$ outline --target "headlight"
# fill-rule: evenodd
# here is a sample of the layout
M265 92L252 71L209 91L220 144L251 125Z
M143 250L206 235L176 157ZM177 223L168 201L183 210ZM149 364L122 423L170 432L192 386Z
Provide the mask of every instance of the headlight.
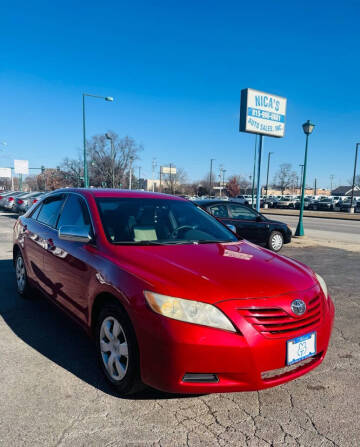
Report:
M324 280L319 274L315 273L317 279L326 298L327 300L328 296L328 291L327 286Z
M237 332L236 331L229 319L217 308L212 305L200 302L163 295L148 291L144 291L145 298L151 309L157 313L166 317L186 322L222 329L233 332Z

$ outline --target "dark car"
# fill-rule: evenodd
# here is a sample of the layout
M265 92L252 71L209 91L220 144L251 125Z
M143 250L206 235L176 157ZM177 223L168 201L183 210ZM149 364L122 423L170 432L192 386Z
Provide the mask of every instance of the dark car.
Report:
M267 247L273 251L278 252L284 244L291 242L291 238L292 234L290 228L284 223L277 221L271 220L251 208L232 201L218 201L204 200L202 201L195 201L196 204L226 224L235 226L238 235L254 243Z
M320 210L326 210L324 211L334 210L335 203L333 199L329 198L327 199L322 199L317 202L317 209Z

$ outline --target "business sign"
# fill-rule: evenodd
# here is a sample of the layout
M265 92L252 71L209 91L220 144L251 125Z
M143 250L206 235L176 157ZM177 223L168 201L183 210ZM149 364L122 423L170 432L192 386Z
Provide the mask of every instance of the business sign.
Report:
M283 137L285 130L285 123L287 99L282 97L248 88L241 91L240 122L240 131L275 137Z
M0 178L11 178L11 168L0 168Z
M164 174L176 174L176 169L175 167L171 167L161 166L161 173Z
M14 160L14 172L17 174L29 174L28 160Z

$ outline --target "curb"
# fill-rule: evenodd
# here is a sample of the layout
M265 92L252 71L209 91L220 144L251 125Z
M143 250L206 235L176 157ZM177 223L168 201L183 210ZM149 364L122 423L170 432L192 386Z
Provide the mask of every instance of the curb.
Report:
M342 216L334 215L330 216L307 214L305 211L303 217L315 218L319 218L333 220L357 221L360 221L360 215L355 217L346 217L346 213L342 218ZM265 215L267 214L271 215L280 216L287 216L298 217L299 214L291 213L287 212L283 213L269 212L268 209L261 209L261 213Z

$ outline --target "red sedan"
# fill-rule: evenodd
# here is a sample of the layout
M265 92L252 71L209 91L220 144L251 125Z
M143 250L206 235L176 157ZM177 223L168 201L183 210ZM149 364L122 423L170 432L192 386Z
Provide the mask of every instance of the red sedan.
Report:
M240 239L224 225L195 205L185 200L168 195L118 190L68 189L55 191L43 199L17 220L14 229L13 253L18 291L23 297L31 297L34 286L72 317L94 337L100 364L107 378L121 394L132 393L145 384L164 391L186 393L201 393L257 390L277 385L299 377L319 365L325 357L333 324L334 306L323 279L306 266Z

